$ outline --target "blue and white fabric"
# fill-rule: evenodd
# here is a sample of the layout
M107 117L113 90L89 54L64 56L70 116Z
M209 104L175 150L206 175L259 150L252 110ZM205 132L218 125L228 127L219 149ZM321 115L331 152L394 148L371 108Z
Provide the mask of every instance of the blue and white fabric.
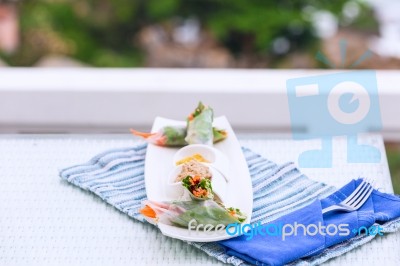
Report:
M144 178L144 169L147 144L141 144L135 146L110 150L96 156L86 163L63 169L60 173L61 178L81 188L92 192L122 212L141 222L146 222L139 212L142 201L146 199L146 194ZM310 179L301 173L292 162L279 165L266 159L246 148L242 148L247 162L252 180L254 201L253 206L252 223L260 222L264 224L297 212L309 207L335 192L336 188ZM359 235L338 243L333 243L306 257L296 257L281 261L277 264L289 263L293 265L316 265L349 251L372 240L375 236ZM251 254L240 255L240 243L239 247L225 243L224 246L218 243L199 243L187 242L223 262L235 265L252 264L262 264L259 258L251 257ZM384 232L392 232L400 229L400 220L393 216L391 220L387 218L382 226ZM264 261L266 265L275 264Z

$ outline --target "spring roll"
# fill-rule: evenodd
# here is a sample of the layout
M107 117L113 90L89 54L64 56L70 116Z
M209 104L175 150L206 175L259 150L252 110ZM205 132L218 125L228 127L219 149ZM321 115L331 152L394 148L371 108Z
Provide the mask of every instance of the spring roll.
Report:
M149 133L141 132L131 129L131 133L137 136L144 138L147 142L161 146L170 147L181 147L189 144L185 141L186 133L186 127L179 127L167 126L155 133ZM219 142L223 140L227 137L227 132L221 129L213 128L213 142L215 143Z
M132 129L130 130L133 135L139 136L143 138L148 142L156 145L163 146L174 147L178 147L187 145L186 140L185 142L186 132L186 128L184 127L177 127L167 126L157 131L159 132L151 133L146 133L137 131Z
M207 200L203 201L184 201L164 202L144 201L144 207L139 211L150 223L157 223L159 222L185 228L188 228L189 224L195 220L195 224L210 224L215 227L220 224L226 225L234 223L243 223L246 219L246 215L240 212L240 210L235 208L226 208L212 200Z
M190 114L187 120L187 134L185 139L188 144L199 144L212 145L214 136L213 133L213 129L212 125L213 119L213 112L212 108L204 105L200 102L194 112Z

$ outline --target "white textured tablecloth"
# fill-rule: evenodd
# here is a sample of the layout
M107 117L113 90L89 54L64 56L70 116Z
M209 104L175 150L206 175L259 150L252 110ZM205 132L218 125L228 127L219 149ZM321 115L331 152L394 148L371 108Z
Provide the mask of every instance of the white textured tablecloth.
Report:
M111 148L129 146L135 143L130 136L78 136L74 135L44 136L31 136L15 135L0 137L0 265L156 265L198 265L219 264L217 260L188 245L181 241L164 237L156 228L134 221L93 195L66 183L58 177L58 169L86 161L98 153ZM385 192L392 192L391 183L382 139L378 136L369 135L362 138L361 142L374 145L382 151L382 162L378 164L349 164L345 163L346 145L345 139L339 138L334 140L334 152L333 169L301 169L311 178L337 186L343 185L353 178L361 176L374 177ZM400 232L379 237L365 245L338 258L329 261L326 265L400 265ZM241 144L277 163L297 160L298 155L303 151L318 147L318 141L295 141L287 139L249 138L245 135L241 139Z

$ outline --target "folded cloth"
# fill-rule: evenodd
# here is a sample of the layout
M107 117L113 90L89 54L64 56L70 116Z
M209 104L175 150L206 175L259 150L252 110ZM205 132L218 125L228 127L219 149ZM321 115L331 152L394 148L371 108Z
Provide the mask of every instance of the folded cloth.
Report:
M381 230L379 225L394 219L400 217L400 197L374 190L369 198L361 208L353 212L334 211L322 214L322 209L341 202L356 189L363 179L352 180L352 181L326 198L314 201L305 207L283 216L269 223L255 227L250 231L238 237L220 242L226 248L227 254L240 258L252 264L261 265L282 265L302 258L320 254L323 250L334 245L350 239L362 233L373 234L382 234Z
M139 212L142 202L147 199L144 181L144 169L147 144L142 144L109 150L97 155L88 162L63 169L60 173L60 177L84 190L90 191L122 212L135 219L144 222L144 218ZM293 163L287 163L280 165L266 159L248 149L242 148L250 172L253 188L253 204L252 223L267 223L311 204L318 198L323 198L336 191L334 187L318 182L307 177L298 170ZM353 237L348 241L328 248L320 254L297 260L291 264L308 265L316 265L345 253L373 239L373 236L362 236ZM242 265L246 262L240 257L246 256L242 251L237 253L238 257L231 254L235 254L234 249L228 249L229 254L218 242L199 243L195 242L188 243L225 263L236 265ZM385 232L394 232L400 228L400 218L399 221L391 221L382 226ZM245 258L250 263L251 254ZM383 213L380 217L386 217Z

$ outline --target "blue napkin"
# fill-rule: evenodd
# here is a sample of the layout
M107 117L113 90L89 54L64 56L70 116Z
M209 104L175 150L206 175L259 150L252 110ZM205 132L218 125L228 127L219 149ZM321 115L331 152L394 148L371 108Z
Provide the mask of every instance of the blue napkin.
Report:
M252 264L259 265L282 265L296 260L302 258L307 257L321 253L324 249L354 237L359 234L365 234L368 229L368 234L381 234L379 225L396 218L400 217L400 198L394 195L384 193L374 190L369 198L359 210L349 213L338 211L333 211L322 215L322 209L340 202L353 192L363 179L352 180L352 181L328 197L321 200L316 200L309 205L303 208L281 217L270 223L262 225L253 225L253 229L241 236L220 242L221 245L225 247L228 255L232 255L240 258ZM297 235L295 232L296 224L297 226ZM308 230L308 235L303 234Z

